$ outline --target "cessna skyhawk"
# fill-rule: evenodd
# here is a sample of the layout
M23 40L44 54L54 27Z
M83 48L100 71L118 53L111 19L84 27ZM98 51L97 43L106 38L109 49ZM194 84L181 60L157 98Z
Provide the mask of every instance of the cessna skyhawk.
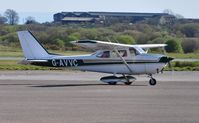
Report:
M164 68L173 58L168 57L164 55L156 54L148 54L144 49L154 48L159 47L165 47L167 44L155 44L133 45L122 44L116 43L108 42L93 40L84 40L72 41L71 43L79 46L84 48L91 49L97 51L92 54L87 55L69 56L60 55L54 54L49 53L39 42L33 35L30 31L18 31L18 35L23 51L25 58L21 63L41 66L58 67L69 67L77 69L84 71L88 71L106 73L110 73L114 75L110 76L102 77L100 80L111 85L116 85L119 81L129 86L136 78L131 75L136 75L145 74L150 77L149 84L154 85L156 84L156 80L151 75L162 72Z

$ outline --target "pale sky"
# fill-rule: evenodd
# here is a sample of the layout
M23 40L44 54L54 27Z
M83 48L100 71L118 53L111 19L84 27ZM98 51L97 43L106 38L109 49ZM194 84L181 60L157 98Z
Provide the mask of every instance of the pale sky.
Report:
M95 11L126 12L161 12L166 9L170 9L175 13L182 15L187 18L199 18L199 0L1 0L0 5L0 14L3 14L4 11L9 8L9 9L13 9L23 16L27 15L31 12L33 17L40 19L42 19L42 17L48 19L45 21L49 21L49 19L53 20L52 14L55 13L65 11ZM45 17L45 13L48 13L49 15ZM41 12L41 15L37 14Z

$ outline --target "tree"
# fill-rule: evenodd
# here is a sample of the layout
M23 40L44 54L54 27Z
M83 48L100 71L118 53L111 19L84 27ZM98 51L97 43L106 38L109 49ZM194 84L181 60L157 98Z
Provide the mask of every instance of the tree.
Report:
M29 15L26 19L25 25L26 24L37 24L38 23L35 19L34 17L30 16Z
M153 40L148 42L148 43L155 44L160 44L165 43L165 38L161 37L158 37L154 39Z
M164 12L162 13L168 13L166 14L174 15L174 12L170 9L166 9L162 11Z
M166 51L169 52L182 53L183 52L182 47L179 40L175 39L168 39L170 40L166 41L167 46L165 48Z
M180 26L180 30L184 35L185 33L186 37L196 37L199 32L199 24L197 23L186 23L188 24L184 24Z
M181 14L174 13L171 9L166 9L162 11L164 12L162 13L168 13L166 14L172 15L179 19L184 18Z
M12 25L17 24L19 20L19 17L17 12L11 9L7 9L4 14L7 19L8 19L8 23Z
M120 43L129 44L135 44L135 39L132 37L128 35L119 35L117 38L117 39Z
M8 20L4 17L0 15L0 24L5 24L7 21Z

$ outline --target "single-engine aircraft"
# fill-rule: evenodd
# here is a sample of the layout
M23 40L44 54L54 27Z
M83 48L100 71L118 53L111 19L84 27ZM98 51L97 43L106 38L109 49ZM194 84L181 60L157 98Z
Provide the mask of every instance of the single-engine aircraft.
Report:
M152 75L157 73L161 73L166 65L170 62L173 58L158 54L147 54L147 51L143 50L146 49L160 47L165 47L167 44L151 44L135 45L131 45L116 43L108 42L93 40L84 40L72 41L71 43L87 49L91 49L97 51L92 54L87 55L65 56L64 55L52 54L47 51L34 36L30 31L18 31L18 35L20 42L25 58L21 63L24 64L28 64L41 66L58 67L69 67L77 69L84 71L88 71L106 73L114 74L111 76L102 77L100 80L111 85L116 85L119 81L129 86L136 78L131 75L135 75L146 74L150 78L149 83L151 85L156 85L156 79L153 78Z

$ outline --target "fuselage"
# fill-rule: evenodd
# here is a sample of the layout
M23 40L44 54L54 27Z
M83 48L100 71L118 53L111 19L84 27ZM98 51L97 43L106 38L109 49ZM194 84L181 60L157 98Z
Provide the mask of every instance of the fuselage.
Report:
M129 69L128 69L119 57L106 57L108 58L99 57L97 53L95 54L76 56L53 56L53 55L48 58L42 60L46 60L46 62L42 62L32 61L30 59L32 65L36 65L54 67L64 67L62 68L69 67L80 70L85 71L89 71L106 73L119 74L133 74L131 75L138 74L150 74L159 73L166 65L168 61L167 62L166 56L158 54L146 54L146 53L133 56L133 57L124 57L125 60L129 66L131 70L130 72Z

